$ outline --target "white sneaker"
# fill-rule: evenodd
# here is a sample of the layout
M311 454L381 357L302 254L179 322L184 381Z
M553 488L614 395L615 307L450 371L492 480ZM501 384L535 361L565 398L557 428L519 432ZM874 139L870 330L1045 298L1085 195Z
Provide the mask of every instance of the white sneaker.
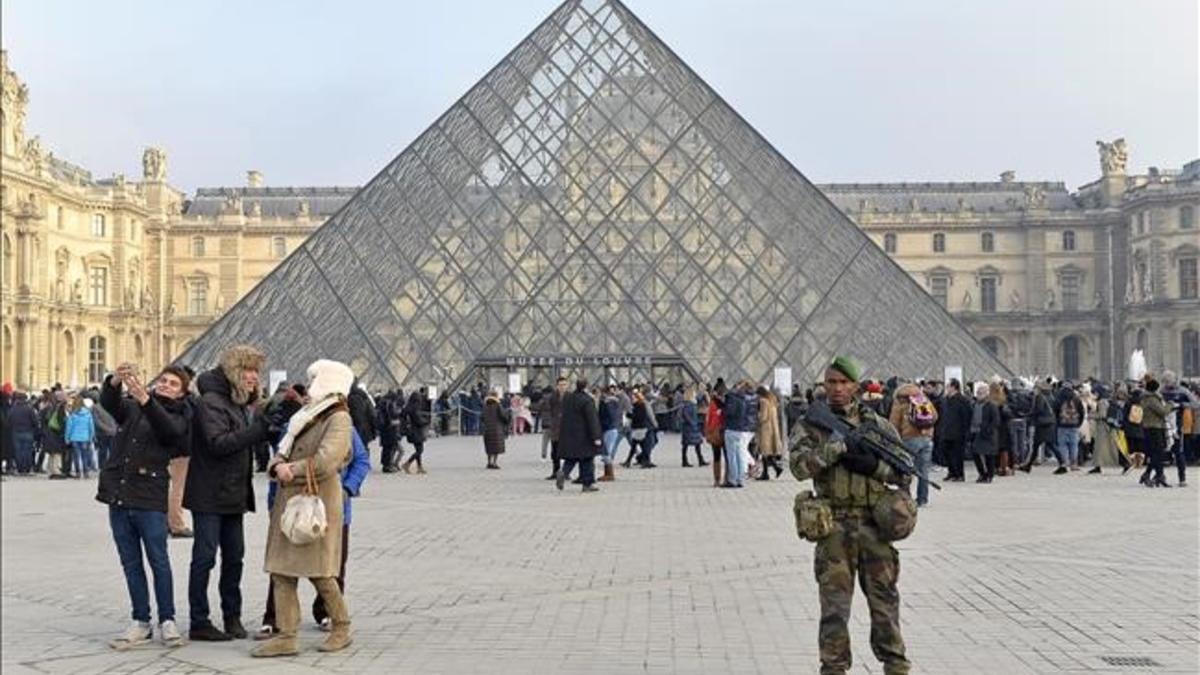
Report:
M321 631L326 632L331 632L332 628L331 618L325 617L319 622L318 626Z
M110 646L114 649L121 651L149 643L153 635L151 625L147 622L141 622L134 620L122 635L110 641Z
M163 645L169 648L177 647L183 645L183 638L174 620L167 620L160 623L160 638Z

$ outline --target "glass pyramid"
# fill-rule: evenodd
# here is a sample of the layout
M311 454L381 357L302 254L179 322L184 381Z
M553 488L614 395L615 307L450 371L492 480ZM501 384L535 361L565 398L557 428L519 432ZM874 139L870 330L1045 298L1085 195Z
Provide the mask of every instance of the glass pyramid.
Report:
M698 377L767 380L775 366L792 366L798 381L815 376L834 352L855 355L869 375L931 375L955 364L977 377L1008 371L623 5L616 0L567 0L269 275L202 335L178 360L197 367L214 364L225 346L245 341L266 350L270 367L300 374L316 357L345 361L372 388L444 383L447 370L466 374L478 359L517 355L658 354L679 356Z

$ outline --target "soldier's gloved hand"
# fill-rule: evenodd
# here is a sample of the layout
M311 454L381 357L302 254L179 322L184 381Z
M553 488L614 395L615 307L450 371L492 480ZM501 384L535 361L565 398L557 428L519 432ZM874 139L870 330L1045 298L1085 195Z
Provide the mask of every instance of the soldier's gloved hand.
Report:
M830 435L830 440L837 443L841 443L847 452L857 452L861 450L861 434L856 430L852 430L847 436L835 431Z
M856 446L852 451L847 444L847 451L840 456L838 460L841 465L849 471L863 475L870 476L874 475L879 463L878 458L871 452L862 450Z

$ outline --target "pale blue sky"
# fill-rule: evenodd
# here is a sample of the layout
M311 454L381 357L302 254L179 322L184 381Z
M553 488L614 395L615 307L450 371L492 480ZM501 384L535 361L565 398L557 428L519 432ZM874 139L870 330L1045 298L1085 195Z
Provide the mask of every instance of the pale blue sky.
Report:
M1131 168L1176 167L1198 156L1197 0L858 0L629 0L626 4L813 181L892 180L991 180L1005 169L1016 169L1019 179L1062 179L1073 189L1099 173L1094 140L1125 136L1131 147ZM41 135L50 149L104 177L116 171L139 176L141 147L155 143L168 149L171 181L182 188L243 184L246 168L261 169L268 185L359 185L367 180L447 108L558 4L557 0L410 2L320 1L4 0L0 16L10 64L32 89L28 133Z

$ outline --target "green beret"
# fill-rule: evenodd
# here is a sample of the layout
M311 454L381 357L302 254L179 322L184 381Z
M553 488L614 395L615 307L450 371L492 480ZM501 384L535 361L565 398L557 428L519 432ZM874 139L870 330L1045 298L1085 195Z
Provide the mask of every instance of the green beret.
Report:
M834 359L829 367L840 372L852 381L857 382L859 381L861 373L859 366L852 358L842 355L838 355Z

